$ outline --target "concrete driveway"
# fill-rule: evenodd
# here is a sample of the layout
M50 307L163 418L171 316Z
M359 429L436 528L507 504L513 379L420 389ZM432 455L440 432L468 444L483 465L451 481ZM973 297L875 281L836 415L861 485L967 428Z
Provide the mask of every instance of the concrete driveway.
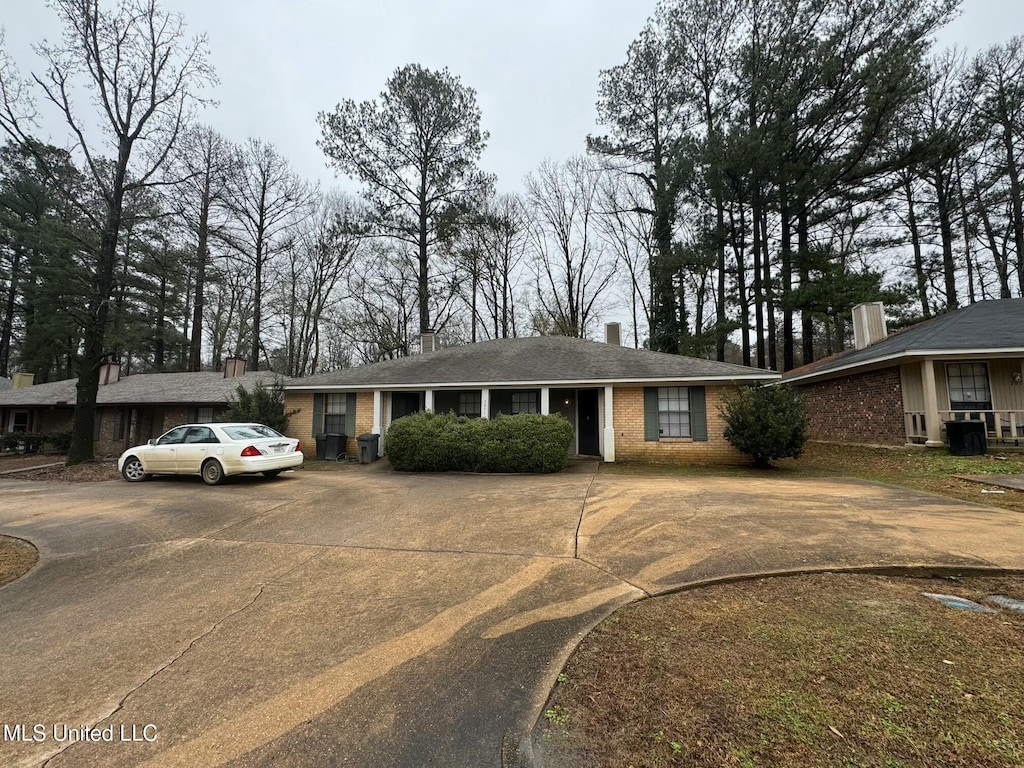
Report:
M569 651L595 623L625 602L701 581L748 573L893 564L1024 568L1024 515L851 480L645 477L598 472L593 463L553 477L405 476L375 467L289 474L275 482L243 478L221 488L208 488L195 479L171 478L138 485L115 482L69 486L0 480L0 532L33 540L42 554L36 570L0 590L0 712L7 729L0 744L0 764L67 766L329 766L498 766L532 722ZM65 728L89 731L90 741L61 741Z

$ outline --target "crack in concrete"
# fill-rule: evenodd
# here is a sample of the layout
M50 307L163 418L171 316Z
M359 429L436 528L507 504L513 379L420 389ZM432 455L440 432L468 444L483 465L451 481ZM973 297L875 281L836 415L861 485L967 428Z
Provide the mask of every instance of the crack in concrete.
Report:
M275 576L259 586L254 595L242 605L230 611L215 622L210 627L193 638L180 652L157 668L143 680L126 692L113 709L93 722L89 728L96 727L122 710L130 697L180 660L200 642L215 632L219 627L232 618L251 608L264 593L264 590L324 553L316 552ZM80 742L69 742L48 757L41 764L41 768L46 768L52 760L60 756Z
M573 557L579 560L579 536L584 516L587 503L594 483L598 473L600 464L595 464L595 469L585 492L580 508L580 514L574 536L574 548Z

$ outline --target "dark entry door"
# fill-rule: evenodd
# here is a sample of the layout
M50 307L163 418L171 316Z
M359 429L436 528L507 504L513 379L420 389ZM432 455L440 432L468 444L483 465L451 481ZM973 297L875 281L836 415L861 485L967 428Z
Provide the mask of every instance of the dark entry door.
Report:
M420 392L394 392L391 397L392 401L391 415L392 421L405 416L418 412L420 409Z
M579 390L577 394L578 414L577 430L578 436L578 450L581 455L600 455L598 411L598 389Z

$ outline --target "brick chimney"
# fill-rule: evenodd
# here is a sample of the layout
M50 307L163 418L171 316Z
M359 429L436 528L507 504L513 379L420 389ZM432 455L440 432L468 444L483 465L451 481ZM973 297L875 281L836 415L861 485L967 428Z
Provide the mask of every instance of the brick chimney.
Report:
M100 386L115 383L121 379L121 366L119 362L115 361L109 361L102 364L100 368Z
M225 378L237 378L245 375L247 367L247 359L241 357L233 356L225 359L223 373Z
M884 312L884 306L882 302L869 302L856 305L853 309L853 324L855 348L860 350L884 340L887 338L887 327Z

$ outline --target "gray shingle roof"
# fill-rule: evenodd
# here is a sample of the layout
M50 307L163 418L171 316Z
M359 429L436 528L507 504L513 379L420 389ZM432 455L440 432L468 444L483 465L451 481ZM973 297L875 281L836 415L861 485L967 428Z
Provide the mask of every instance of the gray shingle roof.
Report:
M854 367L866 366L880 361L918 353L950 351L1010 350L1024 352L1024 298L982 301L916 324L873 345L860 350L848 350L788 372L783 377L784 381L817 377Z
M268 385L280 378L276 373L260 371L248 373L241 377L227 378L220 372L162 373L132 375L110 384L100 386L97 399L99 405L117 404L134 405L169 403L226 403L235 392L240 383L250 390L259 380ZM45 383L17 389L0 391L0 405L42 406L75 403L77 378Z
M492 340L291 380L286 383L286 388L397 386L518 383L527 384L574 382L683 381L747 379L772 379L778 376L774 372L738 365L635 349L572 338L550 336Z
M11 379L4 377L0 377L0 391L8 390L12 387L12 383Z

